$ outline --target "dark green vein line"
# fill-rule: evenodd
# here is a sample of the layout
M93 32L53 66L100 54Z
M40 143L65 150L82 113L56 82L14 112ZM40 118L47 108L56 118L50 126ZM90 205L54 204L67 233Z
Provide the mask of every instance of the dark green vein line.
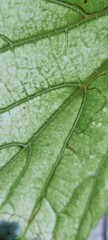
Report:
M105 162L106 162L106 159L108 159L108 148L106 152L107 153L105 153L103 158L102 159L102 160L99 165L98 167L95 175L94 180L93 186L90 193L89 198L86 205L84 213L81 218L79 226L77 232L76 236L74 240L78 240L79 238L78 236L80 232L82 226L86 215L87 215L88 210L90 207L91 202L94 194L95 188L97 185L97 179Z
M46 181L46 182L43 188L40 196L38 200L33 208L29 221L29 223L31 223L35 216L37 212L37 207L40 203L42 201L43 195L44 197L47 191L47 189L52 179L57 168L60 163L62 158L61 158L63 154L67 144L69 141L73 133L77 123L81 114L82 110L83 109L86 97L86 91L84 91L82 101L80 106L79 111L74 122L72 127L65 141L61 150L53 167L52 166L52 170ZM69 99L68 105L70 104L70 100ZM27 232L28 227L28 225L26 230ZM66 105L65 108L67 105L66 103Z
M82 89L83 88L86 88L94 81L104 74L106 74L108 71L108 59L98 68L99 69L90 76L80 85Z
M20 149L7 163L2 167L0 169L0 174L4 172L2 171L5 171L14 160L22 153L23 149ZM1 145L1 147L2 147L2 146Z
M79 5L75 3L71 3L70 1L70 3L63 0L62 1L60 0L46 0L46 2L49 2L64 6L65 7L70 8L79 13L80 13L85 17L86 17L90 14L88 13L86 13L83 8L79 6Z
M16 180L15 181L10 188L10 189L7 195L5 200L3 202L0 207L0 209L5 205L12 195L15 189L18 185L23 177L26 173L29 166L31 155L31 146L29 146L29 147L28 151L29 149L27 160L24 167L23 168L20 174Z
M12 42L8 37L2 34L0 34L0 38L7 42L10 46L10 47L13 52L13 47Z
M7 143L0 146L0 150L1 149L12 147L16 147L23 148L27 146L23 143L17 142L13 142L11 143Z
M24 103L37 97L50 92L50 91L54 91L59 89L77 86L79 86L79 83L75 82L77 83L73 83L69 82L69 83L58 84L54 85L51 87L46 89L42 89L42 90L38 92L26 97L21 100L17 101L17 102L10 105L4 108L0 109L0 113L3 113L10 110L15 107L19 106L19 105Z
M34 94L23 99L18 101L17 102L10 105L0 110L0 113L3 113L10 110L15 107L19 106L19 105L24 103L37 97L47 93L51 91L53 91L57 90L61 88L76 87L81 87L82 89L87 87L89 85L95 80L103 74L107 74L106 73L108 70L108 60L106 60L97 70L97 71L92 73L82 84L75 82L77 83L73 82L72 84L72 82L53 85L52 87L45 89L42 90L36 93L34 93Z
M108 14L108 7L103 10L99 12L93 13L86 16L88 17L84 18L83 18L79 20L75 23L73 25L73 23L69 25L65 25L65 26L54 29L47 31L46 31L42 33L38 33L34 35L19 40L11 41L12 43L13 49L17 48L15 47L19 47L25 44L34 43L40 40L51 37L52 36L62 33L63 33L72 29L73 28L77 27L77 26L95 18L98 17ZM10 45L7 45L1 48L0 49L0 53L7 52L5 51L11 50L11 49Z

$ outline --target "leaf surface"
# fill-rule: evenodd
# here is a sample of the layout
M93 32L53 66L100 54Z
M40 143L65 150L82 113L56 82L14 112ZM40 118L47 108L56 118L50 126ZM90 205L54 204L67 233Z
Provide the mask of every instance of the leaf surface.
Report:
M29 240L39 236L43 240L81 240L86 239L91 229L108 208L107 180L108 164L108 23L108 1L101 1L97 5L95 1L65 1L55 0L47 1L41 0L15 1L9 0L7 1L1 0L0 4L1 8L0 22L0 117L0 218L8 220L17 220L21 226L21 235L19 239Z

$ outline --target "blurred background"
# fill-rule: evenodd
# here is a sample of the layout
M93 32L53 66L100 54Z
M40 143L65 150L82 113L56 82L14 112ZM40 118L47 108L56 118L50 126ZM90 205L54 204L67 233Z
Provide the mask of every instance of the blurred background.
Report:
M89 238L88 236L87 240L108 240L108 212L99 222L93 230L92 228L92 231L90 233Z

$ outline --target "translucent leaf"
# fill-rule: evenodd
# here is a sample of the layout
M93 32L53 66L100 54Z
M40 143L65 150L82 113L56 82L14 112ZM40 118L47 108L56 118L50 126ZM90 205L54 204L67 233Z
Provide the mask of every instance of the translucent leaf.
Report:
M95 1L67 1L53 0L49 1L41 0L37 1L30 0L24 1L0 0L0 7L1 11L0 16L0 219L7 221L16 221L20 224L21 232L18 239L28 240L81 240L86 239L91 229L108 209L108 185L107 181L108 163L108 46L108 1L100 1L97 5Z

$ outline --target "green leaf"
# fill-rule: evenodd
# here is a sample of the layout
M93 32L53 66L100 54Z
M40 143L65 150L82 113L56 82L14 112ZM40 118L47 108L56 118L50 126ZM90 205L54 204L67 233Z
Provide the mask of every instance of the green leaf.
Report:
M49 1L41 0L10 1L0 0L0 7L1 11L0 16L0 219L11 220L17 220L21 227L21 233L18 239L31 240L37 236L44 240L81 240L86 239L91 229L108 208L108 185L107 181L108 163L108 23L108 0L102 0L97 4L95 0L89 1L53 0Z

